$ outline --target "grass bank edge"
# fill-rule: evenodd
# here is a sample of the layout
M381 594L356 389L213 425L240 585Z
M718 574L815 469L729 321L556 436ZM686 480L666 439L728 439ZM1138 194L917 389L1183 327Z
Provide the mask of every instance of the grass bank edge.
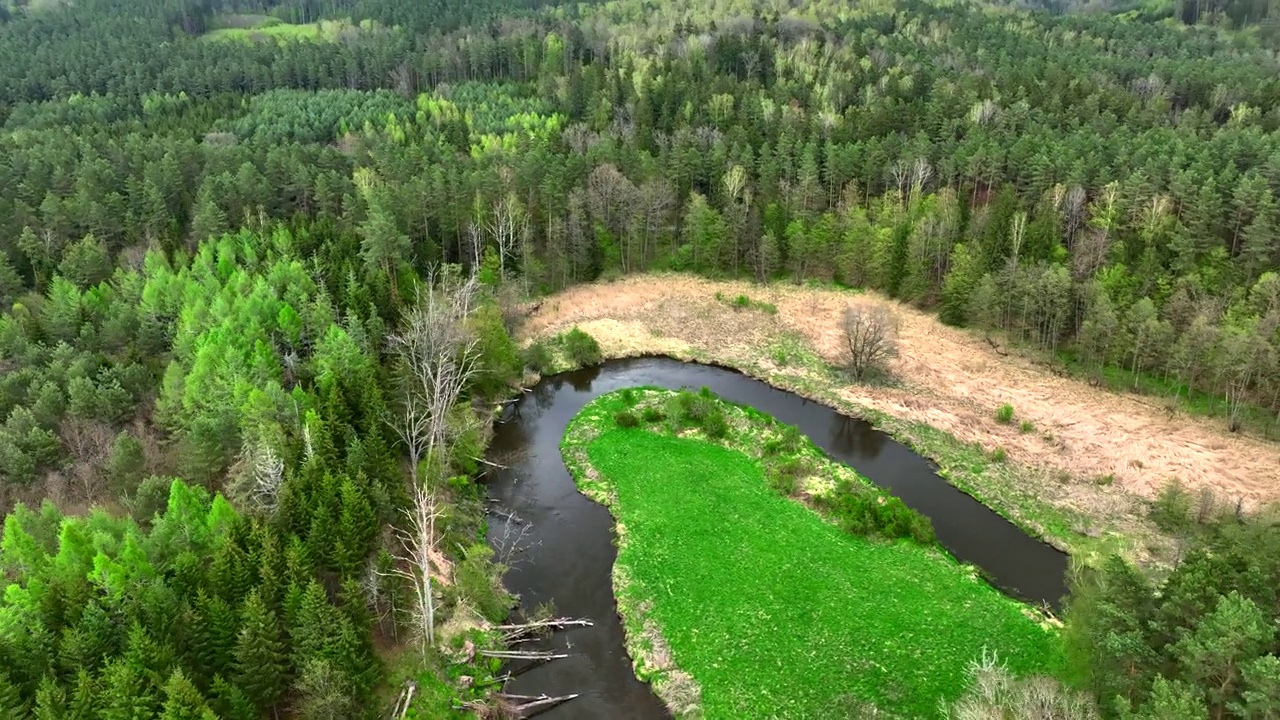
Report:
M619 553L610 577L624 629L624 643L638 679L652 684L656 694L678 718L702 718L700 706L690 704L688 699L701 694L696 679L671 661L664 668L653 660L654 654L673 657L659 626L648 617L650 601L632 583L631 572L624 559L628 536L613 483L592 465L587 451L591 444L606 433L628 430L663 435L652 427L669 428L663 419L640 422L635 428L623 428L616 420L618 414L634 412L640 403L653 400L668 401L683 393L647 385L611 391L592 400L571 420L560 443L563 460L579 492L611 510ZM694 439L731 450L763 465L765 460L764 443L746 443L757 436L742 433L743 426L762 434L786 425L752 407L730 402L715 395L703 394L730 417L730 426L738 429L722 439L711 437L702 429L694 429ZM843 463L833 460L802 434L795 454L810 463L809 485L802 491L815 496L834 489L842 480L858 484L867 493L884 498L896 498ZM931 527L928 541L916 540L930 555L977 579L982 578L980 569L956 559L932 537ZM1035 606L1020 601L992 588L1004 601L1018 607L1023 614L1047 631L1056 632L1061 623ZM829 523L836 523L835 518L790 494L786 497Z
M839 391L846 383L800 339L780 336L765 352L769 354L788 354L794 359L791 368L800 372L785 372L759 359L746 360L687 347L621 351L596 347L593 361L581 359L564 350L569 333L585 334L576 325L557 333L545 333L525 343L525 349L541 348L546 351L529 380L532 385L544 376L573 371L602 361L643 357L661 357L722 367L748 376L869 423L932 462L947 482L979 501L1027 533L1071 555L1074 562L1095 566L1114 553L1142 566L1162 566L1164 562L1152 556L1166 553L1173 540L1139 517L1130 527L1119 527L1113 519L1090 514L1043 499L1034 491L1054 481L1044 469L1011 462L993 460L979 445L963 442L948 432L924 423L903 420L843 398Z

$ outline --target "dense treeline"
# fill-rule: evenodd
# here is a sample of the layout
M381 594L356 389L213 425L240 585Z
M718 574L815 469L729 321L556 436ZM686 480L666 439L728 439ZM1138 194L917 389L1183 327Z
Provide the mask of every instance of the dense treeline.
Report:
M7 517L0 553L0 668L0 702L5 710L42 717L204 717L206 704L220 718L252 718L274 709L309 718L354 718L379 710L369 699L384 673L373 651L375 636L398 638L409 590L395 571L402 553L382 529L397 518L406 497L391 418L396 408L382 354L391 304L354 278L352 245L326 235L278 227L206 239L191 258L152 253L112 271L100 242L85 252L84 273L60 266L45 296L28 295L0 320L5 405L0 470L6 495L48 494L75 505L122 500L134 519L116 519L100 511L83 520L63 517L48 503L38 515L20 506ZM482 509L476 486L462 473L475 473L483 430L465 403L450 410L448 454L431 460L441 473L436 491L453 509L437 526L438 539L459 569L438 603L441 620L461 606L500 616L507 604L488 547L478 543ZM512 376L510 340L495 311L480 311L471 324L482 354L467 400L479 402L503 391ZM165 479L167 473L223 490L242 511L198 488Z
M353 638L323 672L337 716L370 705L372 637L396 637L405 620L392 582L395 546L384 530L417 495L404 482L405 438L389 423L407 396L384 340L411 315L428 269L444 261L478 271L485 288L460 317L479 350L448 423L447 457L424 458L433 501L452 508L440 531L458 582L440 586L442 615L469 606L496 617L505 606L483 547L473 474L483 441L484 412L521 370L501 311L512 292L545 292L611 275L657 269L870 287L939 312L944 321L1002 332L1115 383L1217 400L1233 423L1275 427L1280 395L1280 67L1255 34L1099 15L1028 13L961 3L724 2L687 7L638 1L545 8L541 2L417 3L400 0L225 2L91 0L71 6L11 7L0 19L0 398L0 487L7 501L53 496L69 507L124 504L136 519L61 520L52 510L14 513L6 533L1 667L21 667L0 683L6 708L81 702L97 717L111 682L130 682L149 711L162 713L169 691L221 714L237 692L252 706L325 717L311 702L315 665L297 652L288 593L323 593L329 610L347 616ZM228 497L173 485L195 528L212 512L230 529L202 529L209 555L244 555L220 628L236 637L255 588L278 630L280 679L268 696L239 684L237 658L153 634L182 613L199 613L216 566L180 572L152 518L171 482L175 476ZM1175 626L1144 621L1127 639L1164 663L1126 687L1094 686L1109 712L1118 693L1138 708L1175 681L1206 687L1222 678L1184 673ZM311 39L242 41L200 35L260 14L295 23L347 19L336 34ZM66 664L101 611L130 632L100 639L113 663ZM165 615L114 589L111 572L162 577ZM82 575L67 605L50 608L31 599L65 573ZM1232 696L1203 696L1219 717L1259 691L1233 675ZM291 549L308 558L288 583L262 564L287 562ZM1111 626L1084 653L1110 663ZM1265 596L1216 583L1274 614ZM34 645L21 630L36 621L46 634Z
M330 564L297 537L284 535L267 522L237 514L223 498L173 480L171 487L156 484L135 513L140 519L113 517L100 511L84 518L63 518L50 503L38 513L21 507L6 518L0 565L6 593L0 611L1 638L0 707L8 718L215 718L252 720L288 701L305 717L356 717L380 672L373 660L369 618L361 586L345 583L336 603L316 578L316 568ZM348 529L371 536L377 529L369 505L355 502L344 509L344 517L357 517L362 527Z
M1172 486L1156 506L1161 523L1181 533L1194 531L1185 556L1170 576L1156 583L1118 559L1077 579L1067 617L1068 648L1081 680L1099 699L1108 715L1136 720L1201 720L1207 718L1270 719L1280 713L1280 646L1276 609L1280 600L1280 538L1273 513L1244 522L1202 500L1196 504L1186 492Z
M111 80L59 87L37 78L46 65L5 76L22 87L5 97L65 99L13 106L0 212L11 271L42 290L65 251L90 232L112 252L148 241L170 248L239 225L247 217L320 216L362 236L364 255L477 260L487 243L534 288L551 289L604 274L670 266L707 273L823 279L873 287L938 310L950 322L1002 329L1051 351L1066 351L1087 369L1124 368L1133 383L1219 397L1240 424L1248 403L1275 411L1280 402L1275 336L1280 318L1273 270L1280 261L1276 192L1280 187L1280 87L1274 59L1245 38L1093 17L993 15L978 8L918 5L854 10L814 3L810 20L766 10L715 21L686 12L623 4L589 10L585 19L529 20L428 39L397 31L364 41L257 43L226 53L213 41L165 40L164 58L149 57L129 73L115 73L86 50L65 52ZM1 42L25 58L35 49ZM31 22L75 22L59 15Z

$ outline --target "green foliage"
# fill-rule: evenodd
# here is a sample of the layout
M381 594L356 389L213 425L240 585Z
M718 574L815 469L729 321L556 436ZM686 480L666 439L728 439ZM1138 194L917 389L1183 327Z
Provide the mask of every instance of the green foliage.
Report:
M1022 420L1019 426L1019 431L1024 434L1030 433L1035 431L1035 427L1033 423L1027 420Z
M831 493L817 496L814 501L824 512L833 518L842 529L853 535L881 537L886 539L909 538L920 544L932 544L935 540L933 528L928 518L912 510L896 497L877 492L843 479Z
M1190 493L1177 479L1172 479L1163 486L1149 509L1149 517L1159 527L1166 532L1177 535L1185 534L1191 528L1193 521L1192 515L1193 499Z
M1055 637L1026 618L1017 605L983 583L975 583L960 566L915 543L886 544L844 534L798 503L770 491L759 463L741 454L703 441L654 434L615 431L602 434L585 448L591 463L617 494L612 511L628 528L617 561L632 581L619 592L624 616L641 602L652 603L648 616L660 626L679 668L692 674L703 689L703 704L707 717L765 714L784 707L799 717L819 717L846 692L912 717L936 717L938 698L955 698L965 689L966 664L986 648L998 650L1019 672L1053 669ZM743 632L733 621L741 597L750 597L760 632ZM850 660L861 658L885 671L845 675ZM800 665L810 671L798 674L784 669ZM679 585L681 593L667 593L660 588ZM884 591L894 589L893 602L885 602ZM627 616L629 629L639 621Z
M554 367L554 357L550 348L543 341L536 341L524 349L523 358L526 367L540 374L544 374L549 370Z
M995 411L995 419L997 423L1004 424L1011 424L1014 418L1014 407L1007 403L1002 405Z
M724 303L738 310L754 310L766 313L772 315L776 315L778 311L776 305L761 301L757 301L744 294L741 294L730 300L718 292L716 296L717 301Z
M477 339L476 350L481 358L480 371L473 382L473 389L483 397L490 398L500 397L518 383L523 373L524 364L518 348L503 324L500 310L496 303L488 302L476 311L471 318L471 328Z
M632 428L636 427L640 424L640 420L635 413L628 410L616 412L614 416L614 421L617 426L623 428Z
M655 423L660 422L666 419L666 416L660 408L653 406L647 406L642 410L641 415L642 419L647 423Z
M465 603L479 612L481 616L491 621L498 621L505 617L513 602L513 598L502 585L500 568L492 563L493 551L488 545L482 543L469 547L462 562L458 564L455 574L456 590L459 602Z
M596 340L581 329L574 327L559 337L559 342L564 353L576 367L588 367L599 363L602 358L601 350Z
M1121 560L1113 559L1098 570L1077 575L1068 609L1065 637L1072 668L1104 706L1123 718L1262 718L1275 707L1277 668L1274 659L1280 650L1275 609L1280 592L1280 562L1275 554L1280 546L1272 516L1206 525L1188 539L1187 557L1157 586Z

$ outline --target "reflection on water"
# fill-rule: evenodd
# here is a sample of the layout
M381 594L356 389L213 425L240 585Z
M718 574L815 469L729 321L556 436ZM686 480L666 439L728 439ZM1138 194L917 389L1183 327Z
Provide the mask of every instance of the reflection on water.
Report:
M888 438L885 434L874 429L869 423L832 412L830 432L834 450L840 453L853 455L865 460L874 460L879 456Z
M960 560L978 565L1002 590L1026 600L1057 605L1065 592L1066 555L1036 540L938 476L932 464L864 422L841 415L830 409L726 369L653 358L610 362L597 367L548 378L522 397L495 430L489 458L508 467L491 473L490 494L499 506L531 524L520 562L507 573L505 582L526 609L551 601L559 615L590 618L595 626L558 633L540 645L571 655L520 675L508 685L508 692L528 695L583 693L581 697L545 713L541 718L643 720L669 717L648 686L635 679L616 610L610 577L616 555L609 512L577 492L560 456L559 445L568 422L594 397L620 388L647 385L677 389L706 387L730 401L752 406L798 428L834 459L848 464L931 519L941 544ZM492 521L491 541L502 534L502 524Z

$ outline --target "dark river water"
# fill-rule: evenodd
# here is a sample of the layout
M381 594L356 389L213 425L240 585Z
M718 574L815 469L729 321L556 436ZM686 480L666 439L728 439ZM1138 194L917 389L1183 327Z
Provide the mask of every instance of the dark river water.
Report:
M996 586L1019 599L1056 606L1066 593L1067 555L1031 537L982 504L945 482L931 463L866 423L730 370L666 359L649 358L608 362L598 367L546 378L506 412L496 429L489 457L507 467L490 475L489 490L497 505L531 525L506 581L508 588L519 595L524 608L552 601L558 615L590 619L595 626L558 632L541 646L571 654L516 676L507 686L507 692L532 695L582 693L581 697L539 716L550 719L662 719L669 716L648 685L635 679L611 588L611 569L616 555L609 511L577 492L558 449L567 423L595 396L640 384L674 389L707 387L727 400L754 407L796 427L830 456L849 465L931 519L941 544L958 559L981 567ZM490 539L504 534L504 519L490 517Z

